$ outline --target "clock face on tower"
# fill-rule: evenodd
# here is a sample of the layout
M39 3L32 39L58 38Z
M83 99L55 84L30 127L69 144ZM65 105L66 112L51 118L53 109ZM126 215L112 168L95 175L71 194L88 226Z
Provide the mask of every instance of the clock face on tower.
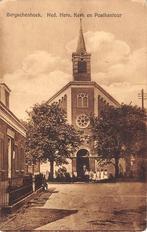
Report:
M89 117L85 114L81 114L77 116L76 121L76 125L80 128L87 128L89 126L90 122Z

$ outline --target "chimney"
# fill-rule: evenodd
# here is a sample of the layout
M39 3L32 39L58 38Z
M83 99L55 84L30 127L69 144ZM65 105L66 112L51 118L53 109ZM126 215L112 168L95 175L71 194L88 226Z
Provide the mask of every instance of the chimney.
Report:
M2 102L8 109L9 107L9 99L10 93L11 91L5 83L0 82L0 102Z

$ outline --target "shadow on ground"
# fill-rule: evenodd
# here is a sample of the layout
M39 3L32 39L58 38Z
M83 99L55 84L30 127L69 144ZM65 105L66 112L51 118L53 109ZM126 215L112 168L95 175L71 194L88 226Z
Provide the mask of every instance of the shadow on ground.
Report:
M107 216L108 217L104 219L106 220L99 219L99 220L90 221L88 222L94 225L101 226L109 226L120 225L120 228L122 224L123 225L129 226L131 223L134 224L141 230L139 231L143 231L146 226L146 220L145 222L146 214L146 207L140 207L136 209L128 209L118 210L114 210L111 215Z
M38 208L43 206L49 198L52 193L56 193L53 188L49 190L41 193L37 195L38 196L34 198L29 201L29 202L16 212L8 216L10 217L4 217L1 221L0 226L0 230L29 230L29 231L52 222L63 218L72 214L77 213L77 210L56 209Z
M37 208L31 208L31 209L25 211L25 212L23 215L19 215L14 219L12 221L5 225L1 226L1 230L29 230L29 231L37 228L47 224L63 218L72 214L77 213L77 210L71 210L55 209Z

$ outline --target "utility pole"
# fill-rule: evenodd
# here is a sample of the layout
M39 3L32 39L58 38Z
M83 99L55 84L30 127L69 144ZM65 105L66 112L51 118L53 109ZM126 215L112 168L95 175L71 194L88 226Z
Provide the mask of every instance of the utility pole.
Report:
M138 94L138 98L141 99L142 110L144 110L144 102L147 98L147 93L144 93L144 88L143 90L142 88L141 93Z

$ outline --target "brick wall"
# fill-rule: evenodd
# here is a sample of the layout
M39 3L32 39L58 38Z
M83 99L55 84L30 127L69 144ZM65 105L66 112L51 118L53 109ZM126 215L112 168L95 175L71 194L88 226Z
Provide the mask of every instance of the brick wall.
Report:
M0 179L4 178L5 180L8 176L8 139L11 139L11 155L12 173L12 177L21 176L23 175L25 162L24 157L24 148L25 138L20 134L3 121L0 118L0 162ZM12 133L14 134L14 138L10 137L7 133L8 130L13 132Z

